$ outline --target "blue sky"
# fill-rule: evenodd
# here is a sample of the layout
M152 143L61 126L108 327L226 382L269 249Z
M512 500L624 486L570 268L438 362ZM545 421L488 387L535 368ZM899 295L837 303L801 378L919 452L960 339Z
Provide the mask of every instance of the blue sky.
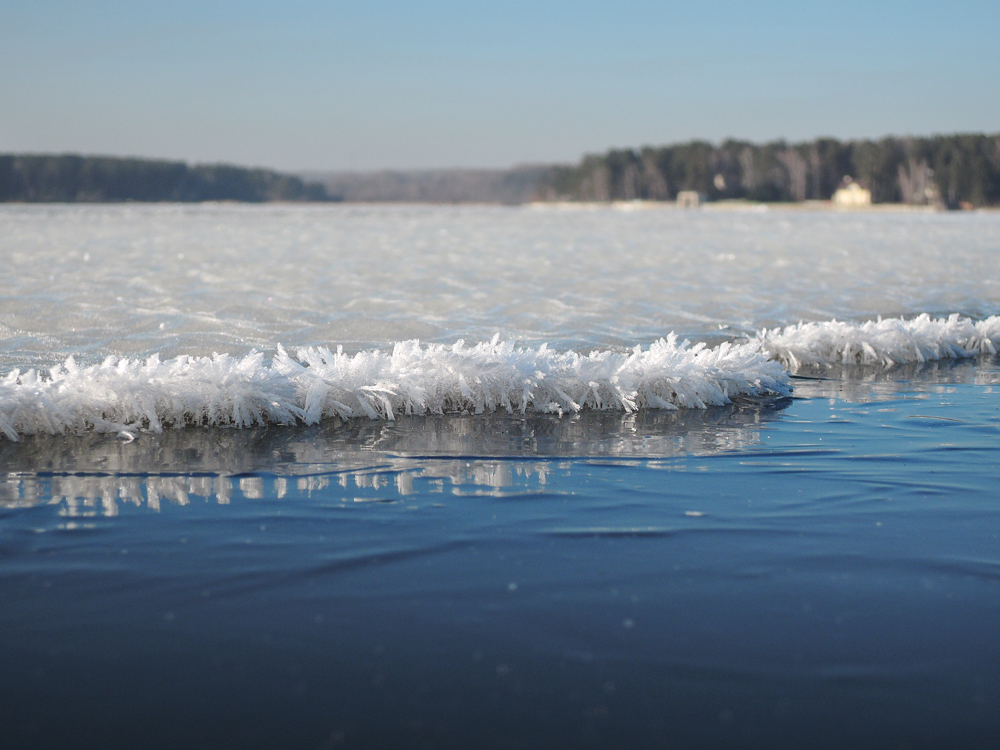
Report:
M116 0L6 0L0 9L0 152L68 152L174 158L195 162L226 162L289 169L358 169L512 165L516 163L575 161L585 152L693 139L807 140L824 134L841 138L965 131L1000 131L1000 2L727 2L520 2L311 2L127 2Z

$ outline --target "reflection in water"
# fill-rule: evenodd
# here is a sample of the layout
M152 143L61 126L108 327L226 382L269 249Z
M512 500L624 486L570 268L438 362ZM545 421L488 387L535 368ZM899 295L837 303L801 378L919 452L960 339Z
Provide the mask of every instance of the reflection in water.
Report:
M338 493L344 502L385 502L415 494L414 482L419 479L424 485L418 489L429 494L444 493L446 482L452 495L470 494L463 489L467 484L477 488L472 494L483 494L478 488L489 488L493 494L506 487L544 486L553 466L545 461L532 463L475 459L459 460L436 460L388 459L388 466L376 469L294 477L164 476L80 475L44 475L9 473L0 477L0 508L10 509L44 504L60 506L59 515L75 518L118 516L122 504L141 505L158 512L165 503L186 507L195 499L225 505L230 503L235 493L246 500L281 499L295 491L306 496L323 492L336 485L343 489ZM354 490L371 490L366 497L351 496Z
M72 517L102 516L111 517L119 515L120 504L144 505L157 512L165 502L181 506L189 505L194 497L228 505L233 495L233 478L222 476L151 476L135 477L115 475L36 475L11 472L0 476L0 508L30 507L38 504L60 505L60 515ZM238 488L248 500L263 497L264 481L254 478L249 482L245 479L238 480Z
M1000 384L1000 357L993 356L956 360L944 360L898 365L891 368L860 365L834 365L819 367L799 368L791 378L797 396L811 398L835 398L854 403L885 400L897 397L901 390L911 389L926 390L949 385L970 384L990 386Z
M286 497L292 490L309 495L339 484L345 499L351 489L378 501L415 494L414 481L423 482L420 491L462 494L465 486L494 491L513 486L544 486L555 464L546 458L600 457L653 459L681 455L707 455L759 444L761 425L778 417L790 399L764 402L743 402L705 410L621 412L588 412L566 417L551 415L456 415L404 418L393 423L331 420L313 428L211 429L188 428L141 435L131 443L92 433L76 436L32 436L19 443L0 443L0 462L8 472L0 477L0 508L28 507L42 503L59 504L65 516L115 516L123 502L158 510L166 503L182 506L196 498L227 505L235 495L250 500Z
M390 457L514 457L537 456L591 457L661 457L685 454L708 454L737 449L759 442L759 425L775 419L790 402L789 398L766 401L747 401L703 410L645 411L630 413L589 411L570 416L489 414L406 417L393 421L328 419L318 426L303 428L275 426L255 429L187 428L140 435L128 443L105 434L27 436L22 442L0 442L0 463L10 472L195 473L245 474L264 471L292 475L378 466Z

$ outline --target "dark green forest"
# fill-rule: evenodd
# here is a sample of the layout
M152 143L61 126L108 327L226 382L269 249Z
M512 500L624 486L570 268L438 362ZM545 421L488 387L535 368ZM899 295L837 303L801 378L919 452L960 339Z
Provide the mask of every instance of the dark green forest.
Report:
M188 165L182 162L106 157L87 157L75 155L0 155L0 201L53 202L83 202L164 201L187 202L230 200L248 202L281 201L322 201L330 199L322 185L305 182L300 178L263 169L251 169L225 165Z
M701 141L658 147L612 150L602 155L587 155L577 166L554 167L540 191L542 198L597 201L622 200L674 200L679 190L695 190L707 200L799 201L828 200L848 176L872 192L873 203L937 204L953 208L1000 205L1000 135L960 134L925 137L887 137L880 140L840 141L825 137L806 143L790 144L780 141L760 145L730 139L719 145Z
M730 139L718 145L703 141L637 149L613 149L604 154L585 156L579 164L514 168L509 170L435 170L418 172L315 174L327 184L269 170L139 159L69 155L0 155L0 201L65 202L175 201L328 201L521 202L533 199L594 201L635 200L673 201L681 190L697 191L705 201L746 200L766 202L828 200L847 178L870 190L875 203L903 203L954 208L1000 206L1000 135L958 134L927 137L888 137L878 140L839 141L828 137L791 145L782 140L762 145Z

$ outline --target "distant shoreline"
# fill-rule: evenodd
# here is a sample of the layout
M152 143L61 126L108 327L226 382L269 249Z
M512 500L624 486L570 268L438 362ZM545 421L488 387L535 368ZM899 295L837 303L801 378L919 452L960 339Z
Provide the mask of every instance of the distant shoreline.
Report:
M849 214L853 215L876 214L940 214L957 215L1000 214L1000 206L987 206L964 210L950 210L944 207L922 206L897 203L886 203L863 206L838 206L829 201L796 203L782 202L751 202L733 201L705 202L694 208L681 208L675 202L659 201L534 201L514 204L483 201L336 201L277 200L267 201L208 200L203 201L0 201L0 206L23 207L62 206L70 207L93 206L202 206L239 207L259 206L282 207L347 208L351 207L386 208L475 208L520 209L532 211L615 211L624 213L661 211L695 215L700 212L715 213L762 213L773 212Z
M217 201L472 204L589 203L606 204L619 202L669 205L682 198L707 208L767 206L842 211L966 209L1000 206L1000 134L956 134L921 138L889 137L876 141L839 141L825 137L808 143L788 144L783 141L761 144L730 140L718 145L700 141L657 147L612 150L602 155L587 155L576 165L542 164L514 166L508 169L440 169L351 172L304 170L293 173L220 164L188 166L185 162L68 154L0 154L0 202L48 203L191 202ZM852 192L871 206L826 206L836 193Z
M530 203L529 207L541 210L551 208L569 210L593 210L610 208L626 212L633 211L669 211L692 212L704 211L715 212L754 212L775 211L849 213L855 214L872 213L957 213L1000 212L1000 206L979 207L971 210L953 212L939 206L915 205L899 203L884 203L861 206L838 206L831 201L781 202L724 201L701 203L697 208L680 208L675 202L636 200L607 202L585 201L538 201Z
M51 203L56 202L81 203L166 202L190 203L226 200L248 203L276 201L331 201L322 185L305 181L296 176L259 168L247 168L221 164L190 166L183 162L98 156L26 154L0 154L0 202Z

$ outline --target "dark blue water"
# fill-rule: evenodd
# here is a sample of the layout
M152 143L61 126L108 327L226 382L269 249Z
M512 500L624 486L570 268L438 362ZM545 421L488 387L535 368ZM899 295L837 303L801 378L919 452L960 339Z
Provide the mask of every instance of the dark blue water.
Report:
M834 380L796 380L796 399L680 413L586 414L576 417L443 417L380 423L329 423L313 429L179 430L126 443L107 436L36 438L0 445L0 742L8 748L247 747L523 748L582 747L892 748L997 747L1000 729L1000 370L996 361L874 375L839 373Z

